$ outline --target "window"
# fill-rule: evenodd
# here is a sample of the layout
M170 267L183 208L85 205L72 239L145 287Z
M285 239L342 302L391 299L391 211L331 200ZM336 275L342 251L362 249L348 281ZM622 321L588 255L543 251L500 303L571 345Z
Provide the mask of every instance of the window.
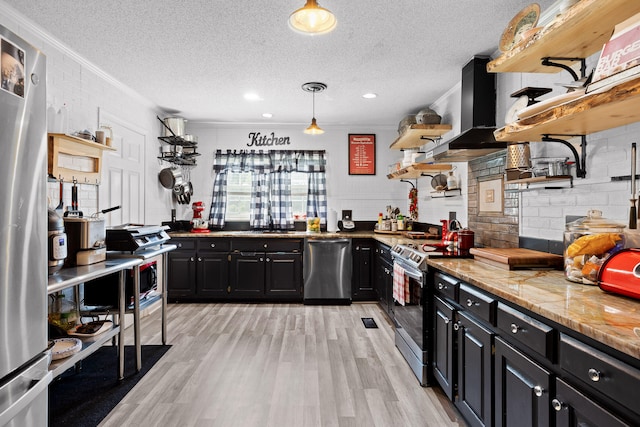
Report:
M250 217L251 190L252 176L252 172L229 172L227 184L227 208L225 218L230 221L248 221ZM300 172L291 172L291 198L294 217L298 219L302 219L306 216L308 186L308 177L306 173Z
M252 176L251 172L228 172L227 189L227 202L226 219L232 221L248 221L250 212L251 190L251 186Z
M306 218L308 188L308 177L306 173L300 172L291 172L291 195L292 207L294 218L301 219Z

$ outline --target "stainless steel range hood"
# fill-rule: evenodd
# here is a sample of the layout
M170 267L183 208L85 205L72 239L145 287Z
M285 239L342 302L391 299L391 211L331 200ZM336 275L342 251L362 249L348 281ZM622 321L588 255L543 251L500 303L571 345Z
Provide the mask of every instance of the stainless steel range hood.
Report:
M496 75L487 73L486 66L490 58L483 56L476 56L462 68L461 95L461 133L446 142L435 142L428 144L424 147L426 162L465 162L506 148L507 143L496 141L493 133L496 128L495 120L496 112Z

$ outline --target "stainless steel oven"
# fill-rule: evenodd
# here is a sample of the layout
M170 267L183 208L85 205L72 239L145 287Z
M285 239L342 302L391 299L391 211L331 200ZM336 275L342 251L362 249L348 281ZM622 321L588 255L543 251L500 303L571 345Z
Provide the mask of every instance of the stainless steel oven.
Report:
M416 262L416 257L409 258L410 253L409 248L401 248L397 246L392 249L394 264L394 282L398 281L398 274L403 275L404 294L402 298L394 297L394 305L393 314L395 326L395 344L406 360L422 386L426 386L430 384L429 363L429 312L428 303L430 299L427 294L428 290L426 286L426 275L423 262Z

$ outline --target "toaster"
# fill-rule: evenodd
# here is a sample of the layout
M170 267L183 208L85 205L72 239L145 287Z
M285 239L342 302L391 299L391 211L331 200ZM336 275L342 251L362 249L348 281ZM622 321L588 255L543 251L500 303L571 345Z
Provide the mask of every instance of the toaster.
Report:
M629 248L619 251L612 255L604 262L599 271L598 276L598 286L605 291L626 296L631 298L640 299L640 249Z

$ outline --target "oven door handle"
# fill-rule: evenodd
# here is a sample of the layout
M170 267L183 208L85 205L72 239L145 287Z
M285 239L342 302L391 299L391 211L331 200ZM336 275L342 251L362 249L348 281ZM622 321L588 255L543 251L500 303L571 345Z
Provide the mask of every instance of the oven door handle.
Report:
M421 288L423 285L423 277L422 272L411 267L408 267L402 263L395 261L393 263L397 264L404 269L405 274L411 278L420 282Z

